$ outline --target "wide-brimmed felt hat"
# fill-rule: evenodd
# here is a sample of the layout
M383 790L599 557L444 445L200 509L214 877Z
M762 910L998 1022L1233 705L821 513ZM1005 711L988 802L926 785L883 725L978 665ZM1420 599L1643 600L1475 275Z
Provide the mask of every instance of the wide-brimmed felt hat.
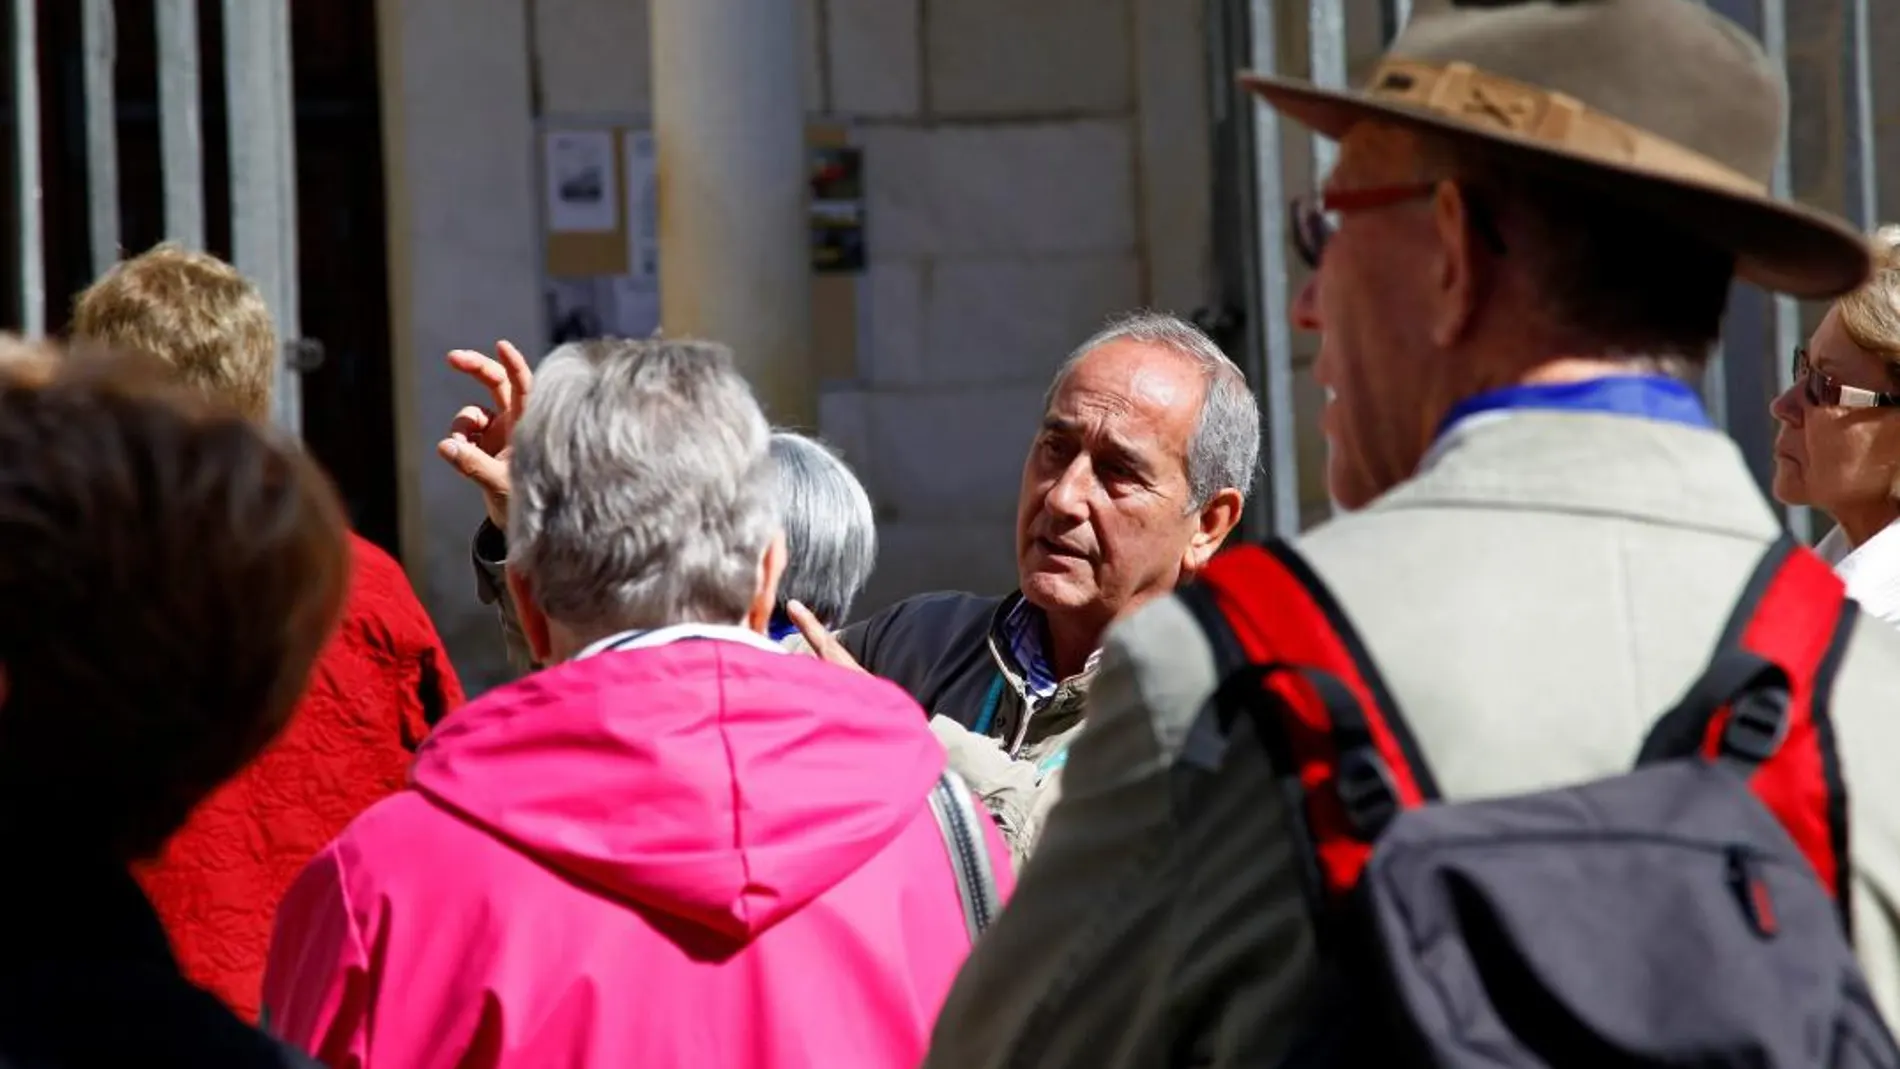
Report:
M1870 249L1861 234L1837 218L1769 195L1789 109L1784 75L1750 34L1693 0L1423 0L1361 90L1327 90L1298 79L1244 73L1240 81L1285 115L1334 140L1363 119L1394 123L1479 142L1508 160L1588 184L1736 256L1738 275L1765 288L1808 298L1830 298L1859 287L1871 271Z

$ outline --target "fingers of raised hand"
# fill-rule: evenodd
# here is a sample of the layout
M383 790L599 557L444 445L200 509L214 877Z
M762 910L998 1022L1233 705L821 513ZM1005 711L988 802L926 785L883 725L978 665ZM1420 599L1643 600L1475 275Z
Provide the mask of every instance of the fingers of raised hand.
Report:
M509 474L507 466L502 460L490 455L458 435L441 440L437 445L438 455L488 494L505 496L509 489Z
M501 362L473 350L452 350L448 355L448 361L451 367L478 380L489 393L497 410L507 411L514 402L514 387L508 371Z
M533 372L525 357L513 343L504 339L497 343L497 355L512 389L513 400L516 409L525 404L532 387Z
M486 408L471 405L460 410L450 424L450 437L472 442L477 442L493 423L493 416Z
M819 657L830 663L862 672L863 668L843 645L808 608L794 599L786 604L787 614L811 648Z

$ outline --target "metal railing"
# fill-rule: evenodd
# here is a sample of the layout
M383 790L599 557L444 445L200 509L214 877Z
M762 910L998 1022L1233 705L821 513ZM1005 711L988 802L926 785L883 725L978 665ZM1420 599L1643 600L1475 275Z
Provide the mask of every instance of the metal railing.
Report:
M1316 471L1321 458L1302 454L1300 418L1312 416L1295 401L1313 342L1291 331L1287 314L1305 270L1289 260L1283 209L1289 193L1316 187L1333 159L1333 145L1298 130L1235 92L1233 77L1240 69L1287 73L1345 86L1352 71L1369 63L1410 16L1410 0L1206 0L1213 85L1217 276L1223 288L1204 320L1238 358L1262 393L1267 424L1263 462L1266 481L1247 520L1250 535L1293 534L1328 512ZM1866 0L1801 0L1798 25L1791 0L1702 0L1760 38L1772 59L1790 69L1792 122L1843 132L1838 161L1796 158L1785 143L1772 178L1774 190L1840 213L1866 230L1879 221L1882 187L1874 41L1889 19L1900 29L1900 7ZM1711 414L1740 445L1764 490L1772 473L1773 426L1766 405L1791 380L1788 355L1824 310L1738 283L1703 389ZM1787 518L1798 535L1811 536L1806 509L1791 509ZM1800 26L1806 34L1792 59L1790 31ZM1828 42L1839 42L1838 60L1815 53Z
M262 290L290 354L300 352L296 194L289 0L223 0L221 34L229 167L232 261ZM154 0L165 236L185 246L202 249L206 243L204 143L200 94L201 41L196 0ZM38 27L44 5L74 0L12 0L7 26L12 79L11 124L18 321L8 325L32 337L47 332L49 296L47 291L41 148L42 76L54 57L41 57ZM115 98L116 30L113 0L81 0L87 214L91 271L97 275L119 259L121 226L117 103ZM298 374L289 359L278 362L275 419L293 432L301 425Z

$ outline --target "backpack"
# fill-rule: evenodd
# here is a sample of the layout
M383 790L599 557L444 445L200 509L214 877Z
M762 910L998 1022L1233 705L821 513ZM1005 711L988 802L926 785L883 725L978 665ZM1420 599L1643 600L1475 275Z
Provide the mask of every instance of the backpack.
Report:
M1882 1021L1851 948L1849 811L1828 710L1829 689L1859 612L1828 565L1784 537L1757 566L1704 674L1654 726L1627 774L1536 793L1474 801L1441 801L1431 773L1366 649L1319 578L1289 545L1240 546L1219 555L1181 597L1206 632L1224 681L1189 738L1213 731L1223 749L1251 737L1266 748L1308 859L1306 884L1321 965L1312 1014L1281 1065L1488 1067L1900 1067L1900 1052Z

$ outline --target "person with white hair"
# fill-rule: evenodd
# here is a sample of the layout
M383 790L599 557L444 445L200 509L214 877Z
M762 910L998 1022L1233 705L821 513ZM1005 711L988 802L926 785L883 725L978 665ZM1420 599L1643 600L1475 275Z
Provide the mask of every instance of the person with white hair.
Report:
M826 628L839 629L849 620L851 608L874 570L877 550L876 520L869 497L851 468L821 441L794 431L775 430L768 445L773 460L788 554L770 632L775 640L785 641L798 633L786 607L792 600L803 604Z
M272 1030L333 1065L452 1065L482 1069L557 1065L914 1066L959 964L1009 888L1006 847L927 730L923 713L896 685L790 653L766 636L787 558L766 421L725 347L702 342L602 340L563 346L544 360L530 400L511 412L508 584L535 659L552 666L490 692L443 721L417 756L411 788L371 809L313 860L282 904L264 988Z

